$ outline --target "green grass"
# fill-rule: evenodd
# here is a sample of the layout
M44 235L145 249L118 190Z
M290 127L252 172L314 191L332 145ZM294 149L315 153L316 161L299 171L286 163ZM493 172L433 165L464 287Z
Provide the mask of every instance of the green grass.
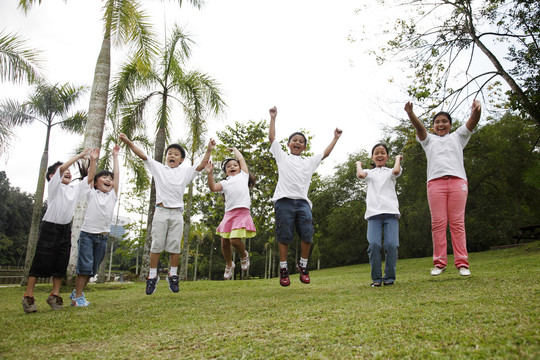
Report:
M396 286L371 289L368 264L310 272L312 284L302 285L295 274L290 287L282 289L277 279L241 281L204 281L181 283L179 294L170 293L165 281L160 282L155 295L145 296L143 283L92 285L85 293L92 305L88 308L72 308L68 306L63 311L53 312L45 302L50 285L38 285L36 291L37 313L25 315L20 304L23 291L20 287L0 288L0 358L7 359L135 359L139 358L164 359L187 358L250 359L269 358L274 359L389 358L438 359L476 358L481 359L532 359L540 357L539 285L540 265L540 241L522 247L470 254L472 277L462 278L453 267L438 277L430 277L431 258L399 260ZM71 289L65 288L63 294L66 300Z

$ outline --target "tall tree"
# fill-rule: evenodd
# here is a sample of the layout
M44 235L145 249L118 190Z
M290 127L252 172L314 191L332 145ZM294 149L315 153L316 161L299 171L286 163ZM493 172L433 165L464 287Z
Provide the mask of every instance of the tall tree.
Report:
M34 201L31 226L29 236L25 264L25 272L27 272L33 258L38 237L44 191L45 177L48 161L48 151L52 127L59 125L64 130L76 133L82 133L87 120L85 112L78 111L71 115L72 109L85 91L84 87L75 87L69 84L59 85L51 85L41 81L36 85L33 93L28 100L21 104L14 100L5 100L0 103L0 120L12 126L20 126L37 122L46 126L45 144L41 158Z

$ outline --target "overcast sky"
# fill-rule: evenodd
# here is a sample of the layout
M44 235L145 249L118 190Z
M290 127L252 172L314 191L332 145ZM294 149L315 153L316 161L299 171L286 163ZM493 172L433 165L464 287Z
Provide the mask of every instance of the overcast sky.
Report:
M383 126L396 124L395 116L404 116L403 105L407 98L399 81L388 83L389 78L399 76L400 71L394 64L384 69L376 65L373 56L367 54L381 38L373 37L370 42L349 42L348 36L361 37L362 26L376 32L383 22L391 20L390 11L381 12L363 8L358 14L354 11L370 1L270 0L209 0L201 10L192 9L187 3L180 9L176 3L164 4L158 1L145 1L157 31L161 33L175 23L187 29L196 43L189 68L197 69L209 74L220 83L228 108L222 119L209 119L210 137L230 123L269 119L268 108L278 106L277 135L281 139L301 128L307 129L314 137L312 150L321 153L331 140L336 126L344 131L331 156L324 161L318 171L324 175L331 174L335 165L346 160L347 153L369 149L381 139ZM102 40L101 2L84 0L48 0L33 8L27 16L17 9L18 0L1 0L0 5L0 21L5 32L17 32L29 40L28 46L43 50L44 68L49 82L91 86L95 64ZM45 134L45 126L36 124L19 129L9 152L0 159L0 170L6 171L11 184L29 193L34 193ZM67 159L83 136L68 135L54 128L48 163ZM24 101L30 88L0 83L0 98L13 98ZM122 50L112 49L113 77L117 65L124 59ZM173 128L172 139L185 138L186 128L182 122ZM81 109L88 109L88 97L79 104Z

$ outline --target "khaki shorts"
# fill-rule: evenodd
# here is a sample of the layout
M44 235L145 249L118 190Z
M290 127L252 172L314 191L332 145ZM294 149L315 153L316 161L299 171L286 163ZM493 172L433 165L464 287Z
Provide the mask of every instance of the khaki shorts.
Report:
M150 251L153 253L160 253L164 251L175 254L179 254L181 250L181 242L183 234L183 227L184 223L183 218L183 210L179 209L171 209L159 207L156 207L152 224L152 243Z

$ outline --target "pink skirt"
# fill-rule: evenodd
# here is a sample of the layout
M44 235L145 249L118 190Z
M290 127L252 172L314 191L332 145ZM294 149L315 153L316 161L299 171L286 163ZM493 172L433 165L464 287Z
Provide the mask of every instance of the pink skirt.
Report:
M246 208L237 208L230 211L226 212L222 221L216 230L216 234L228 239L233 238L250 238L256 236L256 229L250 214L250 209Z

